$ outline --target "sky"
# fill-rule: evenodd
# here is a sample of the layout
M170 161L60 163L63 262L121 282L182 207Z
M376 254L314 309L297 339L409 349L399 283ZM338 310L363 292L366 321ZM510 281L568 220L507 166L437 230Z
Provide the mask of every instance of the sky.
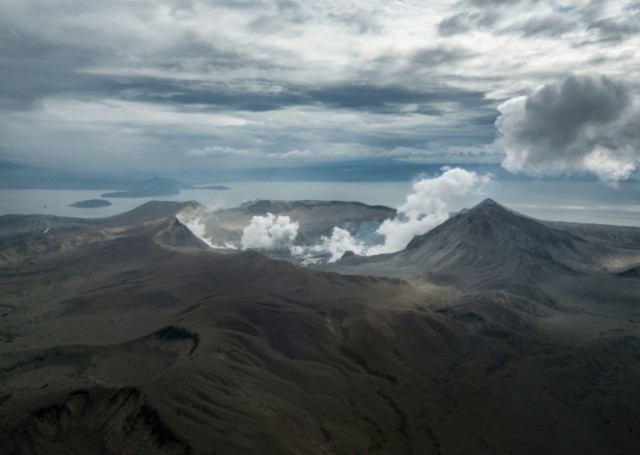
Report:
M640 154L640 1L546 0L434 0L430 1L328 0L112 0L104 3L81 0L0 0L0 160L80 170L207 169L271 166L293 166L311 162L385 158L435 163L496 162L512 172L536 175L585 171L613 183L636 176Z

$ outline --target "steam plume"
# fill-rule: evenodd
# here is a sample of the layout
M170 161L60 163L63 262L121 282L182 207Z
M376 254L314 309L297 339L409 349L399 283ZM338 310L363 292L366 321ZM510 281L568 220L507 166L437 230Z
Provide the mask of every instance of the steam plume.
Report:
M276 216L271 213L267 213L266 216L254 216L251 221L250 225L243 229L243 234L241 240L241 248L244 250L251 249L255 249L271 251L282 250L291 250L294 241L298 233L299 223L291 221L290 217L286 216Z
M449 208L446 201L453 196L461 196L477 190L485 183L489 181L490 177L485 175L481 176L476 173L459 168L444 168L444 173L438 177L420 180L413 185L414 193L408 195L404 204L397 209L398 215L393 219L385 220L376 231L385 237L384 244L371 247L365 253L369 255L395 252L404 249L414 236L424 233L448 219L449 215Z
M322 237L322 250L328 251L331 255L331 257L328 262L334 262L338 260L348 251L352 251L356 254L363 254L365 251L365 247L364 243L354 238L349 231L334 226L331 237Z
M177 214L177 219L183 224L197 237L203 241L209 246L213 248L220 247L211 243L211 239L206 236L206 225L212 215L216 210L202 207L197 207L199 208L185 210Z

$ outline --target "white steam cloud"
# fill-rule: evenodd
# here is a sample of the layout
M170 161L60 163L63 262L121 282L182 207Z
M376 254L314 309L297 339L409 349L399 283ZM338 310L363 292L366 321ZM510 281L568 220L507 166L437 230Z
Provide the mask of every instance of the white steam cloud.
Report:
M322 242L320 250L328 251L331 255L331 257L328 262L334 262L342 258L346 252L351 251L356 254L362 255L366 252L365 243L354 238L349 231L335 226L332 231L331 237L322 237Z
M209 247L216 248L216 247L206 235L206 221L216 210L202 207L199 207L195 209L187 209L181 212L176 215L177 219L184 225L197 237L206 243Z
M479 175L461 168L444 168L444 173L438 177L420 180L413 185L414 193L407 196L405 203L397 209L398 215L393 219L385 220L376 231L385 237L384 244L371 247L365 251L367 255L397 252L404 249L414 236L423 234L431 229L447 220L449 216L449 207L446 201L453 196L462 196L476 191L491 179L488 175Z
M407 196L405 203L397 209L397 214L396 218L384 220L376 231L377 237L384 237L384 243L372 244L351 234L348 230L335 226L330 237L322 236L320 244L310 247L294 247L292 251L294 255L307 256L319 253L330 254L329 262L334 262L342 258L345 252L351 251L358 255L368 256L387 253L391 253L403 250L414 237L425 233L449 218L449 207L448 202L453 198L474 193L480 190L490 179L490 175L482 175L459 168L451 168L445 167L441 176L424 179L413 184L414 192Z
M209 226L216 224L215 215L217 208L199 206L195 209L189 208L177 214L178 220L184 225L197 237L204 242L210 247L216 249L223 249L234 250L239 247L231 241L224 241L221 243L214 243L213 239L207 231Z
M243 229L243 234L241 240L241 247L243 250L254 249L270 251L276 251L291 250L299 228L299 223L291 221L290 217L286 216L276 216L271 213L267 213L266 216L254 216L251 221L251 224Z
M367 256L402 251L414 237L425 233L448 219L450 210L449 204L455 200L478 192L490 179L490 175L482 175L460 168L444 167L440 176L423 179L413 184L413 193L408 195L405 202L399 207L395 218L385 220L378 226L372 221L370 226L350 226L351 231L342 226L334 226L331 231L331 235L321 237L316 244L295 244L300 226L288 216L269 213L263 216L257 215L252 217L250 224L243 229L239 244L227 241L222 245L213 244L212 238L207 238L207 226L215 225L214 212L202 208L180 214L180 219L192 232L215 248L289 252L293 256L303 259L303 265L323 260L334 262L342 258L346 252L350 251L357 255Z
M562 81L545 84L529 95L510 99L498 107L501 114L495 123L500 137L497 142L507 154L502 164L507 171L533 174L572 172L588 172L597 176L600 180L615 185L618 181L630 178L637 169L640 162L640 109L634 105L630 85L604 77L570 76Z

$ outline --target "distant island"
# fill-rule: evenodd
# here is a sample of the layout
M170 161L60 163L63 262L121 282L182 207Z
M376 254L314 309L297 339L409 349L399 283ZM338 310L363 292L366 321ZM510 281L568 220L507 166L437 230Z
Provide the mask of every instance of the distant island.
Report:
M230 188L222 185L211 185L207 186L204 186L194 187L194 189L203 190L230 190Z
M69 205L70 207L85 208L95 208L111 206L112 204L111 202L106 200L100 199L91 199L77 202Z

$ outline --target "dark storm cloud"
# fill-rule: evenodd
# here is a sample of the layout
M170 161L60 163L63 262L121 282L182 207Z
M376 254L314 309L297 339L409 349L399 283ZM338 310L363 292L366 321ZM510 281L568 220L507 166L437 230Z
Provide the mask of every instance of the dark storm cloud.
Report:
M598 32L601 41L611 41L616 42L623 41L631 37L640 34L640 10L628 11L628 16L622 19L617 19L607 18L598 20L588 26L589 30L593 30Z
M222 88L210 90L200 88L193 82L150 77L121 76L116 74L84 72L83 69L115 57L110 49L96 49L44 39L20 31L0 29L0 70L2 77L0 88L0 106L10 109L28 109L36 107L41 99L51 96L103 97L129 99L145 99L166 103L174 101L178 104L208 104L232 107L236 106L249 110L266 110L280 108L271 100L258 94L244 93L236 94L231 90ZM245 55L236 50L221 48L200 39L190 32L186 32L178 39L147 63L162 71L180 71L189 67L191 59L199 59L206 55L205 61L198 64L198 71L240 70L244 68L258 68L267 69L275 66L268 61ZM295 96L291 96L289 100L293 103ZM288 98L282 95L283 102Z
M494 125L498 117L499 113L497 111L493 110L486 114L482 115L478 115L468 120L468 124L482 126ZM489 134L493 135L494 133L492 130Z
M179 82L145 78L109 82L111 90L121 96L135 101L187 105L207 106L213 109L254 111L258 112L276 110L299 106L324 106L330 108L367 111L381 113L396 113L403 110L405 105L419 105L423 112L433 116L444 112L439 108L447 105L452 105L469 109L486 108L492 104L481 92L443 86L433 88L415 89L394 85L342 84L313 88L302 86L270 86L267 81L261 91L257 83L253 88L226 86L204 86L198 83Z
M282 109L288 107L310 104L311 100L302 92L293 89L279 90L275 93L270 93L266 86L264 91L260 91L256 88L251 89L222 85L212 85L182 81L175 81L150 78L136 78L128 80L115 81L111 84L114 90L120 93L123 97L140 102L148 102L178 106L203 106L219 110L235 110L261 112Z
M109 68L102 72L86 72L88 68L116 63L115 69L139 66L157 72L173 72L194 71L204 76L214 71L271 70L280 66L269 56L252 55L228 43L211 41L200 36L195 29L183 29L179 32L171 31L175 36L156 49L148 50L145 46L155 46L136 41L116 43L107 38L95 41L91 25L73 20L83 14L103 12L105 19L123 9L144 17L150 14L151 8L144 9L144 2L126 2L114 1L112 5L106 4L96 5L95 11L85 2L70 0L61 5L37 1L37 7L30 11L34 18L50 15L53 23L61 16L72 24L73 31L63 28L40 35L28 19L19 20L0 8L0 105L6 109L28 109L36 107L41 99L52 96L105 97L125 97L122 91L131 88L154 92L159 98L163 98L163 89L177 90L189 101L189 89L182 90L179 78L172 84L160 78L138 78L109 73ZM277 0L273 2L247 0L217 1L209 2L215 8L250 10L264 10L274 6L277 12L290 12L299 10L299 4L290 0ZM173 0L166 2L174 15L189 9L195 14L199 2L188 0ZM269 102L258 100L254 110L271 109ZM123 31L127 31L127 24L122 24Z
M439 151L448 150L453 147L459 147L470 146L479 143L487 143L494 139L494 135L492 131L484 128L480 130L475 130L467 125L460 125L460 128L449 128L437 131L406 131L405 135L391 134L383 132L375 133L361 137L362 142L372 149L379 149L385 151L389 151L400 148L420 150L430 150ZM459 134L461 131L465 132L464 137Z
M388 108L392 106L400 106L408 104L424 104L428 105L449 104L470 108L475 107L485 107L492 103L485 99L483 93L456 88L445 87L421 90L392 85L384 86L378 86L363 84L344 84L308 91L313 99L321 103L337 107L352 109L365 109L378 110Z
M495 122L500 135L499 142L508 155L503 164L509 170L539 173L551 170L563 171L570 170L587 170L595 173L605 180L616 180L628 177L635 168L639 156L640 135L638 129L639 114L632 107L630 88L625 84L603 77L571 76L558 83L549 83L541 87L528 96L513 99L500 106L501 115Z
M19 29L0 27L0 72L2 79L0 86L0 106L8 107L12 109L20 109L32 107L37 101L43 97L61 92L73 91L77 90L82 91L95 87L95 82L88 78L75 72L78 67L96 62L98 58L95 52L78 46L70 45L61 46L49 40L25 32Z
M580 129L587 125L606 123L616 119L626 110L630 103L629 92L626 86L604 77L596 78L571 76L567 78L559 84L547 84L528 97L525 104L525 111L527 115L527 129L523 132L528 139L542 138L549 141L556 147L563 148L574 140Z
M27 65L0 66L3 78L0 88L0 107L10 111L36 108L41 100L47 96L65 94L76 94L80 92L88 92L95 93L99 88L100 84L90 78L59 69L31 68Z

